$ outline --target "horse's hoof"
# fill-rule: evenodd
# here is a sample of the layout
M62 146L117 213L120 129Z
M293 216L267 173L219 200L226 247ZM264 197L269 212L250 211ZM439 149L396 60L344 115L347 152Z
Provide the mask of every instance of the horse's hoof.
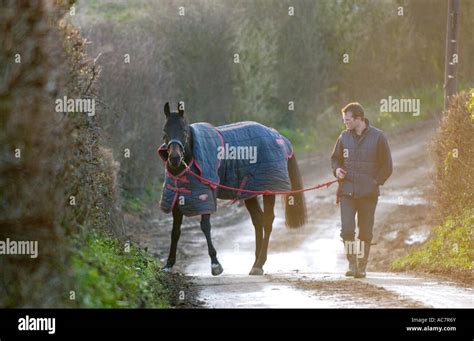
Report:
M253 267L250 272L249 275L251 275L262 276L264 273L263 268Z
M172 271L172 267L164 266L166 267L164 267L160 270L161 272L170 273Z
M223 272L223 268L220 263L216 263L218 264L212 264L211 267L211 271L213 276L217 276L221 274Z

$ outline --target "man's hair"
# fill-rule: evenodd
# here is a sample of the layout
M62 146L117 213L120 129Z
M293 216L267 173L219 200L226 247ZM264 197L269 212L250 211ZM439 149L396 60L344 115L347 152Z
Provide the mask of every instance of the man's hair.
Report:
M364 119L364 109L360 103L356 102L351 102L341 109L341 113L346 113L351 112L354 119L358 117L362 119Z

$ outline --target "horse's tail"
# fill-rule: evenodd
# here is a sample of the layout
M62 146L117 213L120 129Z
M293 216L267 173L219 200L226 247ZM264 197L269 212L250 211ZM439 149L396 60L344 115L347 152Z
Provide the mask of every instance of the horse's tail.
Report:
M298 228L302 226L306 223L306 205L304 196L304 192L300 192L292 194L285 195L285 211L286 225L290 228ZM288 168L292 191L293 190L303 189L303 183L301 174L294 154L288 161Z

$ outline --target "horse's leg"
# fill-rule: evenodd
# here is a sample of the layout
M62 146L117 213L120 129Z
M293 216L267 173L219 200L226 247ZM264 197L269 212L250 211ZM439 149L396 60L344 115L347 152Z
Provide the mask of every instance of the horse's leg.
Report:
M210 214L202 214L201 217L201 228L206 238L208 247L208 252L211 259L211 273L215 276L219 275L224 271L221 265L218 261L216 254L217 254L215 249L212 243L211 235L211 231Z
M274 214L275 199L275 195L264 195L263 198L264 209L263 210L263 219L264 235L261 246L260 252L257 260L255 264L250 273L250 275L263 275L263 266L266 261L269 241L272 230L272 225L275 217Z
M175 205L172 212L173 216L173 226L171 236L171 244L168 258L167 262L165 266L162 270L166 272L170 272L176 261L176 257L177 245L180 237L181 231L181 226L183 219L183 215L179 209L178 205Z
M257 197L253 197L244 201L247 209L251 217L252 222L254 226L255 232L256 247L255 250L255 261L253 267L256 265L261 248L263 237L263 212L258 202Z

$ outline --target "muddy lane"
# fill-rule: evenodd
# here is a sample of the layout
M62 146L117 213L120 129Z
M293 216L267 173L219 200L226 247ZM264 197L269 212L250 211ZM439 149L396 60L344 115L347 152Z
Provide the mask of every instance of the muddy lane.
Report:
M264 276L248 276L254 260L255 240L253 226L243 205L220 202L219 212L212 217L212 236L219 260L224 268L224 273L216 278L210 274L210 261L204 236L200 230L198 217L185 219L179 245L177 261L174 270L186 274L197 288L199 299L204 303L204 307L229 308L340 308L411 307L474 307L473 287L458 287L454 283L399 273L389 273L387 267L389 260L404 252L404 246L427 240L429 233L428 217L425 216L429 203L423 196L431 184L428 175L432 166L427 147L435 125L427 123L415 130L393 138L391 144L394 167L393 175L381 189L374 230L374 244L366 279L345 278L346 262L342 243L339 236L340 222L339 206L335 204L335 186L307 192L308 224L300 229L288 230L285 226L281 200L277 200L274 224ZM165 261L167 256L171 226L170 217L159 216L147 226L130 232L134 239ZM300 169L304 169L305 186L332 180L328 158L329 154L300 160Z

